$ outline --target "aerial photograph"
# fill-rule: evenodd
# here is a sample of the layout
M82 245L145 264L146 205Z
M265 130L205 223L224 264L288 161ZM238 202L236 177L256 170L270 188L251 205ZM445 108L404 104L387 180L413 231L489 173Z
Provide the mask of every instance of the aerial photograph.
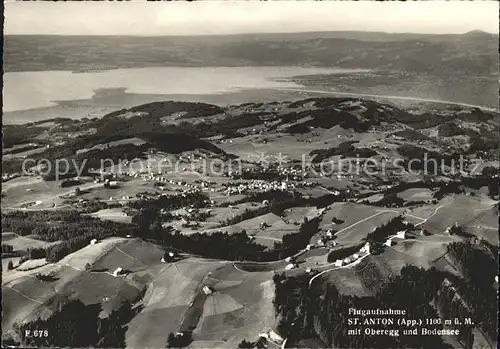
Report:
M182 348L205 349L267 348L402 349L496 349L498 344L500 119L499 96L499 3L495 1L416 1L412 2L348 1L46 2L4 1L1 218L2 348L121 348L144 349Z

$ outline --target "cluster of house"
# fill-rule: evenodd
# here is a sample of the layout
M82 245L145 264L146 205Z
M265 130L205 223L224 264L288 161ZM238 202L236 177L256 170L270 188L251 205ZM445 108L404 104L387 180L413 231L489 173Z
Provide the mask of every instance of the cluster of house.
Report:
M400 230L402 231L398 231L394 236L387 238L384 244L384 245L389 247L393 245L393 240L394 238L403 239L403 241L406 237L406 230Z
M318 246L324 247L325 246L329 247L338 245L336 244L338 243L334 241L334 235L332 231L333 230L327 230L326 235L321 237L317 241ZM307 245L310 246L312 245Z
M289 270L293 269L297 267L296 258L297 257L287 257L286 259L285 257L285 262L290 263L285 266L285 270Z
M371 249L370 251L371 246L369 242L367 242L359 251L359 252L353 254L343 259L339 259L334 262L335 267L341 267L341 266L350 264L354 262L363 256L371 253Z
M278 176L285 177L289 180L299 181L303 180L303 178L307 177L307 173L301 168L296 168L286 167L280 165L270 168L265 167L253 168L242 168L241 172L235 171L229 171L223 174L224 176L229 177L236 179L243 174L247 174L254 173L254 174L271 173L275 174Z
M274 190L278 190L283 191L296 188L297 186L293 183L282 181L271 181L257 180L253 180L247 183L241 183L237 185L231 186L224 186L225 189L221 189L228 195L233 195L240 194L255 190L264 192Z

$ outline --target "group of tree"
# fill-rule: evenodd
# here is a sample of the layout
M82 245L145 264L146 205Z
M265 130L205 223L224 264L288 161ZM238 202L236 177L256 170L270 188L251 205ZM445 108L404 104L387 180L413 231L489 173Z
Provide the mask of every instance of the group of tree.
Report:
M378 155L378 153L372 149L361 147L362 148L357 148L352 145L356 143L356 141L346 141L339 144L338 147L334 147L325 149L316 149L310 152L310 156L315 156L312 163L320 163L325 160L331 157L336 156L341 156L341 158L370 158L374 156Z
M330 252L329 253L327 257L327 261L331 263L336 261L337 260L346 258L352 255L360 250L364 245L364 244L365 243L349 247L336 249Z
M375 202L370 202L366 200L362 201L362 203L370 205L370 204L373 205L383 207L402 207L411 202L405 202L405 200L398 196L397 193L392 192L390 193L384 193L384 194L383 198Z
M238 345L238 349L251 349L255 348L255 343L250 342L246 340L242 340Z
M473 310L473 321L481 326L484 330L491 338L495 339L497 335L497 311L493 304L496 304L497 292L494 286L494 279L498 274L498 247L492 246L485 242L479 244L475 244L470 242L456 242L448 245L448 250L451 256L458 264L460 269L464 275L464 279L452 279L461 295Z
M278 255L280 251L266 251L266 246L255 243L245 232L231 234L220 232L214 232L210 234L197 233L186 235L179 232L167 232L166 229L156 227L148 231L142 230L140 236L146 239L150 239L166 247L204 257L209 258L239 261L268 261L278 259Z
M192 333L190 331L186 331L178 334L171 333L168 335L167 342L167 348L182 348L187 346L193 341L192 337Z
M456 168L460 163L460 154L456 153L451 154L441 153L420 147L414 145L406 144L398 147L398 153L405 157L404 168L413 170L424 171L426 175L433 175L435 176L444 173L446 167Z
M125 348L125 333L127 329L126 324L143 308L139 307L132 307L132 301L126 300L116 309L112 311L105 317L100 316L102 309L100 304L84 305L79 299L68 301L62 298L60 307L52 315L45 319L39 319L15 325L15 329L21 339L23 346L28 347L50 348L63 347L87 348L91 347L104 348Z
M22 236L31 235L35 238L41 240L54 242L59 241L58 243L49 246L45 248L36 248L28 250L27 257L32 259L45 257L49 262L56 262L68 254L76 251L84 247L93 239L103 239L112 236L116 236L137 235L138 228L136 225L107 221L81 214L75 211L39 211L21 212L18 211L2 215L2 228L16 233Z
M282 247L290 253L295 253L306 248L309 243L311 239L319 230L320 217L316 217L310 220L305 217L303 222L300 227L299 232L290 234L283 235L282 240Z
M292 133L306 133L315 128L319 128L328 129L338 125L345 129L352 129L357 132L365 132L373 125L379 124L379 120L373 118L370 120L362 120L352 113L338 109L335 104L328 103L317 109L311 110L310 109L298 112L291 112L279 115L280 121L273 125L272 129L275 129L280 126L291 123L295 124L285 129L285 132ZM307 117L311 118L307 121L296 123L297 121ZM316 100L322 100L320 98Z
M2 244L1 246L1 250L2 256L6 254L13 253L14 251L14 249L12 245L6 244Z
M440 336L416 336L403 334L399 325L381 325L369 326L378 329L385 329L399 331L399 336L372 336L364 333L354 336L349 334L348 330L354 328L348 322L350 308L361 309L403 309L407 312L405 317L415 319L438 318L439 316L432 304L448 275L433 268L426 270L411 266L405 266L398 276L393 277L388 284L372 296L359 297L340 293L332 283L326 282L317 282L314 287L309 287L309 277L303 274L299 276L286 276L280 273L274 277L275 287L275 296L274 303L276 315L278 319L278 329L281 334L288 339L288 343L293 346L298 340L305 338L319 338L329 347L354 348L413 348L417 349L438 348L452 348L444 342ZM462 335L455 339L462 343L465 348L472 349L473 338L471 326L464 327ZM450 314L458 317L451 302L440 306ZM443 329L441 324L425 326L430 329Z
M203 208L207 206L209 199L207 195L199 192L196 192L179 195L162 195L156 199L150 200L129 201L128 206L136 209L142 209L152 207L159 209L169 210L173 210L185 207L199 208Z
M388 222L378 227L372 232L369 233L366 238L366 241L371 243L375 247L380 247L386 240L389 236L394 235L399 231L404 230L410 230L414 228L414 227L411 223L407 223L402 216L398 216L393 218Z
M83 181L72 178L69 178L64 180L60 183L60 187L62 188L66 188L68 187L82 184L82 182ZM76 189L75 190L76 192Z
M440 200L445 196L449 194L460 194L465 193L465 191L461 182L453 181L451 181L439 187L439 188L435 193L434 191L433 197L437 199L438 200Z

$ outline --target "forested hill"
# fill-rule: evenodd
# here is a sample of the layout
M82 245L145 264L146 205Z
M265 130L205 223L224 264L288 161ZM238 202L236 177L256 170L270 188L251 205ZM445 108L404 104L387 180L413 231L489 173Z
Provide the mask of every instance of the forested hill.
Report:
M498 73L498 35L475 31L461 35L393 34L370 32L334 32L197 36L134 37L130 36L49 36L44 35L6 36L4 40L5 63L4 68L5 72L24 71L62 70L83 71L89 70L157 66L278 66L291 65L354 68L391 69L411 72L443 74L493 75Z

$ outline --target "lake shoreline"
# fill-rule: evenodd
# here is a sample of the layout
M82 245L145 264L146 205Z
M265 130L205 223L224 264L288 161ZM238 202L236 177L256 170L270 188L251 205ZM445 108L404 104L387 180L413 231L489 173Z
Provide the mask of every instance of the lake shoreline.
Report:
M137 68L107 70L97 73L75 73L68 71L11 72L4 74L4 112L11 112L53 106L58 102L94 98L95 90L125 88L129 93L144 95L208 95L224 93L230 93L236 90L261 89L284 87L288 88L301 86L291 80L295 77L305 75L346 73L353 74L366 70L354 69L326 68L309 68L288 66L258 67L171 67Z

